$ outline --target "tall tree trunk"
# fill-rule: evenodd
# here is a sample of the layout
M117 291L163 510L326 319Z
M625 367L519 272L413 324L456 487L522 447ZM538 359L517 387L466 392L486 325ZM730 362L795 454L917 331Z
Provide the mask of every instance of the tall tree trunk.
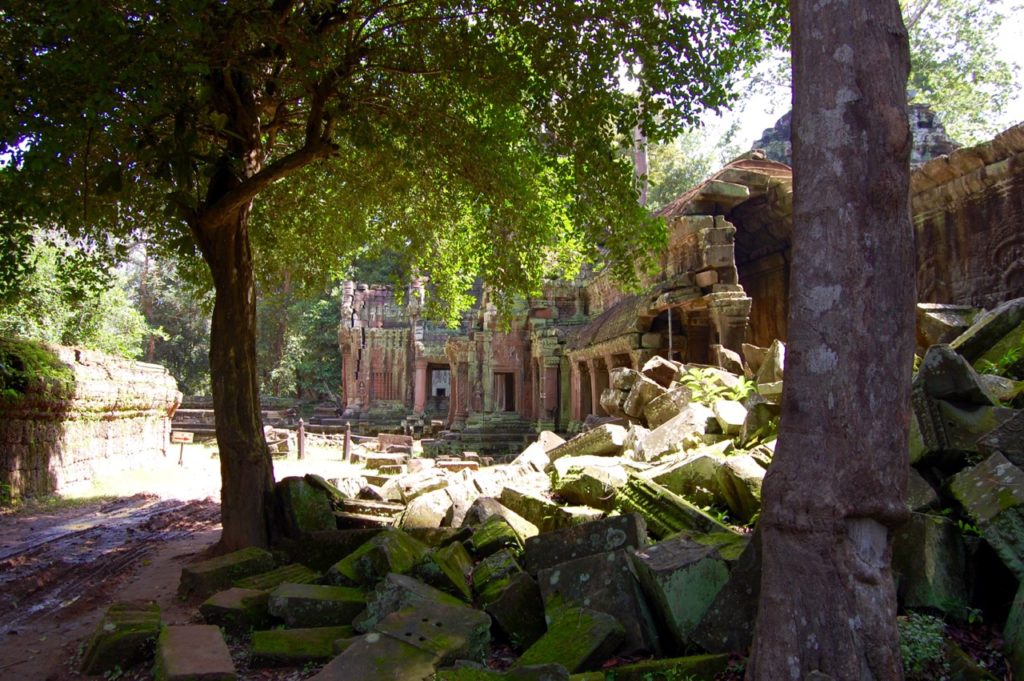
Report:
M895 623L896 603L890 566L891 530L907 516L902 497L906 479L915 296L913 237L909 211L909 136L905 89L909 66L907 38L896 0L818 2L792 0L794 209L793 256L786 380L778 449L764 485L762 588L748 680L805 680L815 670L837 680L898 679L902 676Z
M255 341L256 333L255 287L248 226L251 204L247 204L223 224L208 226L200 244L214 281L215 301L211 325L210 366L217 439L220 457L222 485L221 497L222 533L220 549L229 551L251 546L268 546L274 481L272 462L262 429L258 387Z

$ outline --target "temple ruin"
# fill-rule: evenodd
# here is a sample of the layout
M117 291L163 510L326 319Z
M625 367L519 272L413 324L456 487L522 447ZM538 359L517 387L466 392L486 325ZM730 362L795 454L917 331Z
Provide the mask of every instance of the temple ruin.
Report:
M405 288L402 305L390 286L346 282L339 339L343 370L343 420L372 431L402 425L440 423L445 431L442 440L458 442L460 447L487 449L515 448L541 429L575 433L589 417L606 415L599 400L615 367L639 368L655 354L693 363L717 363L721 348L739 352L743 343L765 346L786 336L792 206L792 168L755 150L729 164L658 212L667 222L668 246L656 275L643 278L641 295L626 294L605 274L549 283L541 296L522 302L507 327L502 325L485 286L475 291L478 303L455 330L431 324L422 313L428 286L420 279ZM985 307L1024 294L1024 125L1017 125L984 144L951 152L916 166L912 180L914 223L917 236L919 299L926 302Z

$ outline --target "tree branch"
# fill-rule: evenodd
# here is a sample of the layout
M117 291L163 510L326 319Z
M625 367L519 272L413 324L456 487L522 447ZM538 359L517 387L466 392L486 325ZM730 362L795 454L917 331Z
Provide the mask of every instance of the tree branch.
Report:
M204 231L214 228L226 220L232 212L236 211L250 201L261 191L273 183L297 171L312 162L321 158L325 158L335 149L333 145L321 139L313 144L308 144L268 165L224 194L213 204L199 213L197 217L198 226Z

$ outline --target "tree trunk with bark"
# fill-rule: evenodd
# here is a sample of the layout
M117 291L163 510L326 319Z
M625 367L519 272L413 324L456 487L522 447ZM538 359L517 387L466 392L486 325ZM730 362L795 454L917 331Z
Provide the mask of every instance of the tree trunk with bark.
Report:
M905 89L909 66L907 39L897 0L811 2L792 0L794 209L790 313L785 392L777 453L764 483L762 588L754 643L747 680L828 678L840 681L902 678L895 618L896 600L890 565L892 530L908 515L902 498L906 480L915 301L915 264L909 206L909 135Z

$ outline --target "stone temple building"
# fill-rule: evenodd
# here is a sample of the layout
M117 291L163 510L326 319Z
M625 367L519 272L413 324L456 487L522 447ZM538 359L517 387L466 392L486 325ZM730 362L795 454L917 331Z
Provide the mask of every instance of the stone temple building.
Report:
M513 447L541 429L573 433L591 416L605 415L599 400L614 367L639 368L654 354L692 363L715 363L722 347L739 352L743 343L765 346L786 336L792 209L792 170L757 150L735 160L658 212L668 226L668 246L656 275L643 280L642 294L626 294L604 275L550 283L540 297L523 301L508 327L501 325L485 286L476 291L478 304L455 330L432 325L421 316L427 288L424 281L410 282L400 306L390 287L346 282L339 339L343 369L344 418L371 430L392 428L410 416L441 422L445 438L467 448ZM1024 295L1024 123L979 146L952 151L917 166L912 177L912 201L918 248L919 301L983 307Z

